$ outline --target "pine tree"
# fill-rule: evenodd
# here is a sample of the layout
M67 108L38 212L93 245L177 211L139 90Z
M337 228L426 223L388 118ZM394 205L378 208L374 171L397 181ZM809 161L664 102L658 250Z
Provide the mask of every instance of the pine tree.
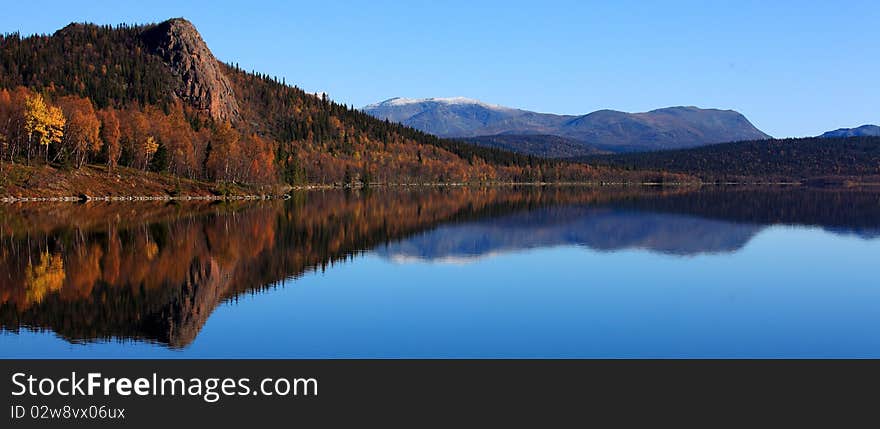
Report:
M160 143L159 142L156 152L154 153L150 162L150 170L156 172L164 172L168 170L169 162L169 157L168 152L164 144Z

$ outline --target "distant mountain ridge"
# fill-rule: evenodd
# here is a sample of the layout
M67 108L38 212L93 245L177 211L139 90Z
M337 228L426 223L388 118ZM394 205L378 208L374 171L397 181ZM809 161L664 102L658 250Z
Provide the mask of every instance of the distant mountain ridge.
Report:
M416 99L394 98L366 106L361 110L378 118L400 123L441 137L452 138L465 138L500 135L541 135L562 137L580 142L590 147L608 148L622 152L686 148L733 141L766 139L770 137L752 125L742 114L731 110L703 109L691 106L671 107L640 113L631 113L608 110L602 110L583 115L560 115L535 112L491 104L465 97Z
M841 128L836 130L823 133L820 137L823 138L856 137L865 136L880 136L880 126L867 124L854 128Z

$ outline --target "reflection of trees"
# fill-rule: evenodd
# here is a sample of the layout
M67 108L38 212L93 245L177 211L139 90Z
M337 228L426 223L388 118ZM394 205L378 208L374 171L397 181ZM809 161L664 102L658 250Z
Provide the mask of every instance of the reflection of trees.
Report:
M60 255L51 255L47 252L42 252L39 256L39 262L35 265L29 260L25 275L24 283L25 291L25 298L27 302L40 303L48 293L55 292L61 289L65 278L65 273L63 265L63 261Z
M558 204L631 207L662 211L694 212L703 217L725 218L705 207L704 200L723 206L722 196L706 196L688 189L646 191L639 188L601 189L591 188L536 187L523 189L495 188L428 188L387 190L362 193L336 191L295 194L291 200L262 202L243 205L216 204L170 205L158 203L0 206L0 322L4 328L13 330L23 326L52 330L73 341L114 338L148 340L183 348L193 340L214 308L222 301L277 285L279 281L327 266L373 248L444 223L486 218ZM812 211L844 211L867 205L872 197L876 215L876 195L864 197L857 193L854 201L838 195L813 202L830 202L837 207L823 206ZM768 195L755 210L769 203L774 199ZM732 206L743 206L748 197L739 194L741 201ZM674 207L665 205L670 201L681 201ZM862 213L858 219L869 218L871 213ZM727 216L739 216L734 209Z
M789 224L817 226L852 232L880 230L880 190L867 188L747 187L709 187L696 192L685 194L669 195L659 198L647 195L641 198L619 200L613 203L614 207L635 210L689 215L732 222L764 225L773 224Z
M198 207L198 215L153 210L144 210L149 216L141 218L110 216L86 226L72 227L34 223L41 216L30 213L24 218L5 217L0 256L0 316L5 327L15 329L21 325L52 329L72 339L120 337L143 338L166 342L187 341L179 338L181 321L200 325L228 288L223 280L250 256L238 256L242 249L257 253L270 249L276 225L272 215L281 207L276 204L241 210L222 206L210 208ZM89 211L92 207L70 205L71 215ZM93 207L98 214L105 214L106 205ZM59 215L57 207L47 207L52 213ZM160 221L154 221L152 215L159 215Z

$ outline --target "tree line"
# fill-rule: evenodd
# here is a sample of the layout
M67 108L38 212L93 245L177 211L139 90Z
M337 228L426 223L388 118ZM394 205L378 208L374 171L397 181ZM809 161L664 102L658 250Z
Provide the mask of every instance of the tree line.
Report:
M671 172L685 172L712 181L738 181L744 178L760 178L764 180L799 180L824 177L845 176L880 176L880 137L866 137L842 138L796 138L747 141L720 144L688 149L586 157L580 159L594 165L631 170L659 170Z

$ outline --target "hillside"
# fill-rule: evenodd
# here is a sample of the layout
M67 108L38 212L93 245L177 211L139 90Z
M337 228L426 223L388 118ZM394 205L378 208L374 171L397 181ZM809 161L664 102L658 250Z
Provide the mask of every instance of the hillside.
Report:
M751 124L742 114L730 110L702 109L694 107L672 107L640 113L629 113L610 110L602 110L584 115L560 115L541 113L490 104L471 99L458 97L418 99L395 98L363 107L364 111L378 118L400 123L442 137L472 137L490 135L552 135L577 141L589 146L620 152L681 148L732 141L762 139L769 137ZM509 149L529 153L526 147L514 146Z
M551 177L558 180L597 180L606 173L587 166L565 163L550 163L501 151L445 140L400 125L376 119L360 111L311 94L269 76L217 61L191 22L178 18L158 24L106 26L74 23L52 34L26 37L11 33L0 38L0 158L7 163L44 164L56 168L59 174L91 164L106 165L109 172L119 166L189 179L259 185L281 183L345 184L359 182L451 182L531 181Z
M483 147L492 148L545 158L567 158L607 153L609 152L573 139L551 135L532 134L522 135L499 134L488 136L480 136L460 139L461 141Z
M825 138L856 137L857 136L880 136L880 126L874 125L863 125L855 128L841 128L836 130L823 133L820 137Z
M690 149L587 157L579 160L595 165L636 170L649 169L673 172L686 172L711 181L813 181L817 182L866 181L877 182L880 177L880 137L851 137L847 138L808 138L749 141L721 144Z
M694 107L670 107L642 113L630 113L607 110L597 111L569 121L564 126L562 135L605 147L613 147L622 152L686 148L733 141L766 139L770 137L757 129L741 114L732 110L702 109Z

